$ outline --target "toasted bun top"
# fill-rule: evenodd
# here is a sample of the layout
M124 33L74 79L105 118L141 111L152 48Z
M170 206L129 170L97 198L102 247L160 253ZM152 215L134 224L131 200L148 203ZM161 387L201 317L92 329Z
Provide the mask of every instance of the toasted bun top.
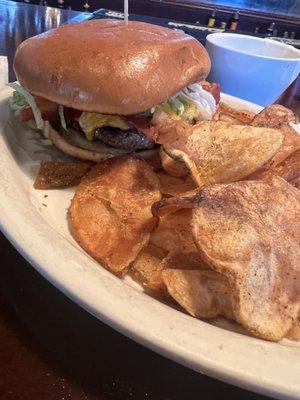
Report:
M151 24L130 21L127 26L123 21L108 20L93 20L77 24L64 26L26 40L18 47L14 61L14 69L20 84L33 94L43 97L60 104L81 110L101 113L129 115L144 111L165 100L188 85L205 78L210 71L210 59L204 47L195 39L185 34Z

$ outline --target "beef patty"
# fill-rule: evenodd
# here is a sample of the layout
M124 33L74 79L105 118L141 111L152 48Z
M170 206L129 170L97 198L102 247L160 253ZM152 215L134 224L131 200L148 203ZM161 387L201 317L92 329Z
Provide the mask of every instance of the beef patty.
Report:
M155 142L143 134L139 132L134 128L124 131L117 128L109 127L104 127L96 129L95 134L95 138L99 139L105 144L114 148L122 149L130 151L144 150L151 149L155 146Z
M121 149L134 152L134 151L145 150L151 149L155 147L155 142L143 134L138 132L134 127L128 130L124 131L118 128L110 127L102 127L95 130L95 139L101 141L106 145L114 148ZM83 133L77 121L69 121L69 125L74 129L81 131Z

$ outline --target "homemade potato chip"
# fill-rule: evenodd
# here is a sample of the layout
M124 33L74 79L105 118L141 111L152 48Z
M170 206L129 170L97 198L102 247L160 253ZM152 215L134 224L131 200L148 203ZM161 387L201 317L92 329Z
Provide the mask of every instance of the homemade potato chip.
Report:
M248 181L219 185L207 186L199 190L198 194L194 197L195 208L193 212L193 231L195 242L203 257L214 270L228 278L231 287L233 311L235 319L257 336L271 340L279 340L286 335L297 319L300 307L300 192L282 179L274 177L268 181Z
M274 176L270 179L261 181L241 181L236 183L208 185L190 194L190 200L187 195L162 200L151 207L157 212L153 215L165 215L164 208L168 209L177 202L177 209L188 207L187 211L191 212L190 206L196 207L192 211L192 229L195 243L203 258L212 269L228 279L231 291L231 301L234 319L257 336L271 340L279 340L289 332L295 324L300 308L300 192L280 178Z
M183 178L172 176L163 171L160 171L157 173L160 181L161 186L160 189L162 194L165 195L170 196L174 196L179 195L185 192L192 190L196 188L194 181L192 180L190 176Z
M283 161L290 155L295 152L295 151L300 150L300 135L289 125L282 125L280 128L281 133L283 134L284 138L283 142L280 148L273 158L270 160L269 165L271 166L275 166L282 162Z
M176 212L183 209L192 209L195 207L194 203L194 199L198 192L197 190L192 190L194 191L187 192L181 195L174 197L169 198L165 198L153 204L151 209L154 216L159 217L163 217Z
M300 340L300 315L298 319L289 331L286 336L288 338L292 340Z
M210 269L207 263L204 262L198 250L192 252L186 252L170 251L166 257L164 257L161 264L163 269L178 269L199 270L203 270Z
M231 290L227 277L209 269L205 270L167 269L162 272L163 279L169 293L187 312L196 317L201 318L214 318L221 315L231 319L233 315L231 301Z
M151 289L165 291L165 287L161 274L164 269L169 268L185 268L194 269L203 268L204 263L194 243L192 234L191 221L191 210L181 210L160 219L157 228L152 232L148 246L141 251L131 266L136 278L145 285Z
M160 154L162 166L163 168L169 175L177 177L185 177L185 176L189 175L189 170L186 166L184 162L178 161L176 161L165 152L163 146L161 146L160 149Z
M164 250L168 252L173 251L180 253L184 253L197 252L197 249L194 243L191 224L192 220L192 210L182 209L177 212L170 214L160 218L158 226L152 234L149 243Z
M273 104L263 109L260 113L256 115L251 123L251 125L259 127L275 128L276 129L280 128L283 125L287 125L290 123L297 123L298 119L293 111L281 105L277 104Z
M193 126L183 119L175 120L170 119L164 120L164 117L162 121L156 121L155 125L156 124L158 128L158 135L155 142L171 147L180 148L181 145L184 144L192 132L193 130ZM167 116L167 114L162 111L161 115ZM155 122L152 117L151 123Z
M80 162L76 163L47 161L43 161L41 165L34 183L34 189L45 189L64 188L72 186L78 185L82 177L90 170L94 163L88 162Z
M198 186L202 186L207 183L218 183L238 181L249 175L260 168L270 160L279 149L283 140L283 136L280 131L273 129L252 127L241 125L232 125L228 123L220 121L204 121L194 126L193 133L189 136L185 145L181 150L173 147L165 148L165 151L173 158L182 160L188 167L195 182Z
M161 161L160 153L158 148L153 148L155 149L140 151L136 153L135 154L136 157L145 160L151 166L154 171L159 171L163 169Z
M163 293L167 293L166 287L162 276L162 272L167 269L176 269L202 270L209 269L208 265L203 261L199 252L181 253L173 251L169 252L166 256L166 251L151 244L148 244L139 254L131 266L131 270L137 280L150 289Z
M150 244L142 250L134 261L131 266L131 271L133 271L135 278L140 282L149 288L153 290L164 290L164 286L161 274L164 268L162 261L168 252L155 246Z
M222 121L229 122L233 124L242 125L250 125L256 114L255 113L248 110L242 109L237 109L233 108L225 103L221 102L220 102L217 110L213 117L213 120L218 121Z
M292 126L286 124L282 124L279 128L284 138L282 144L278 150L269 162L268 162L259 170L257 172L258 176L262 172L276 166L284 161L290 155L299 149L300 149L300 135L294 130ZM256 179L256 173L249 176L248 179L252 179L252 177Z
M151 232L158 222L151 214L151 205L161 198L159 180L151 168L145 161L129 156L123 156L104 161L94 166L78 186L70 208L70 225L75 238L82 247L94 258L116 274L125 270L136 257L139 252L147 243Z
M288 156L283 162L275 166L272 166L266 171L261 172L260 174L256 174L256 179L265 179L271 177L273 174L279 176L300 190L300 149Z
M266 171L274 169L278 165L282 163L285 159L298 150L300 150L300 135L289 125L283 125L279 128L284 137L283 142L281 146L273 157L268 162L255 172L249 176L245 178L249 180L254 179L258 179Z

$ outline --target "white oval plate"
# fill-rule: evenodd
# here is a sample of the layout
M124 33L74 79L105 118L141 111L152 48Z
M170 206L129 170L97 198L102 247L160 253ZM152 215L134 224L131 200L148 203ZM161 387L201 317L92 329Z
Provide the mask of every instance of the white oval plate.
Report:
M41 274L74 301L98 318L117 330L149 348L173 360L197 371L242 387L280 398L300 399L300 347L298 343L286 340L279 343L268 342L245 335L233 324L217 321L214 325L195 319L160 302L146 295L138 285L120 280L100 266L80 248L70 235L67 222L67 212L74 189L39 191L33 190L32 183L41 160L66 158L46 142L42 143L38 132L29 130L16 120L11 121L8 103L11 89L7 88L0 92L0 228L16 248ZM223 99L230 105L249 109L258 112L260 107L232 97L223 95Z

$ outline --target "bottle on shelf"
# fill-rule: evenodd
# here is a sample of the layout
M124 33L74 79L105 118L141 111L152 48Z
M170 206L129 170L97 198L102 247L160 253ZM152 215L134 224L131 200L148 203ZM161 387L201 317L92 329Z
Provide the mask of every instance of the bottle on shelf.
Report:
M254 34L258 34L259 32L259 28L257 25L254 30Z
M296 33L295 31L292 31L290 35L290 39L295 39Z
M232 19L231 18L230 26L230 30L235 31L237 30L239 19L239 11L237 10L234 15Z
M273 31L275 27L275 23L273 21L269 26L266 31L266 36L269 37L273 36Z
M85 11L89 11L90 5L88 2L89 1L86 1L83 6L83 7Z
M220 24L220 28L225 30L227 26L227 22L223 21L221 21Z
M289 38L289 32L287 31L285 31L283 35L283 38Z
M208 20L208 22L207 26L213 28L215 26L216 20L216 9L214 9L211 14Z

